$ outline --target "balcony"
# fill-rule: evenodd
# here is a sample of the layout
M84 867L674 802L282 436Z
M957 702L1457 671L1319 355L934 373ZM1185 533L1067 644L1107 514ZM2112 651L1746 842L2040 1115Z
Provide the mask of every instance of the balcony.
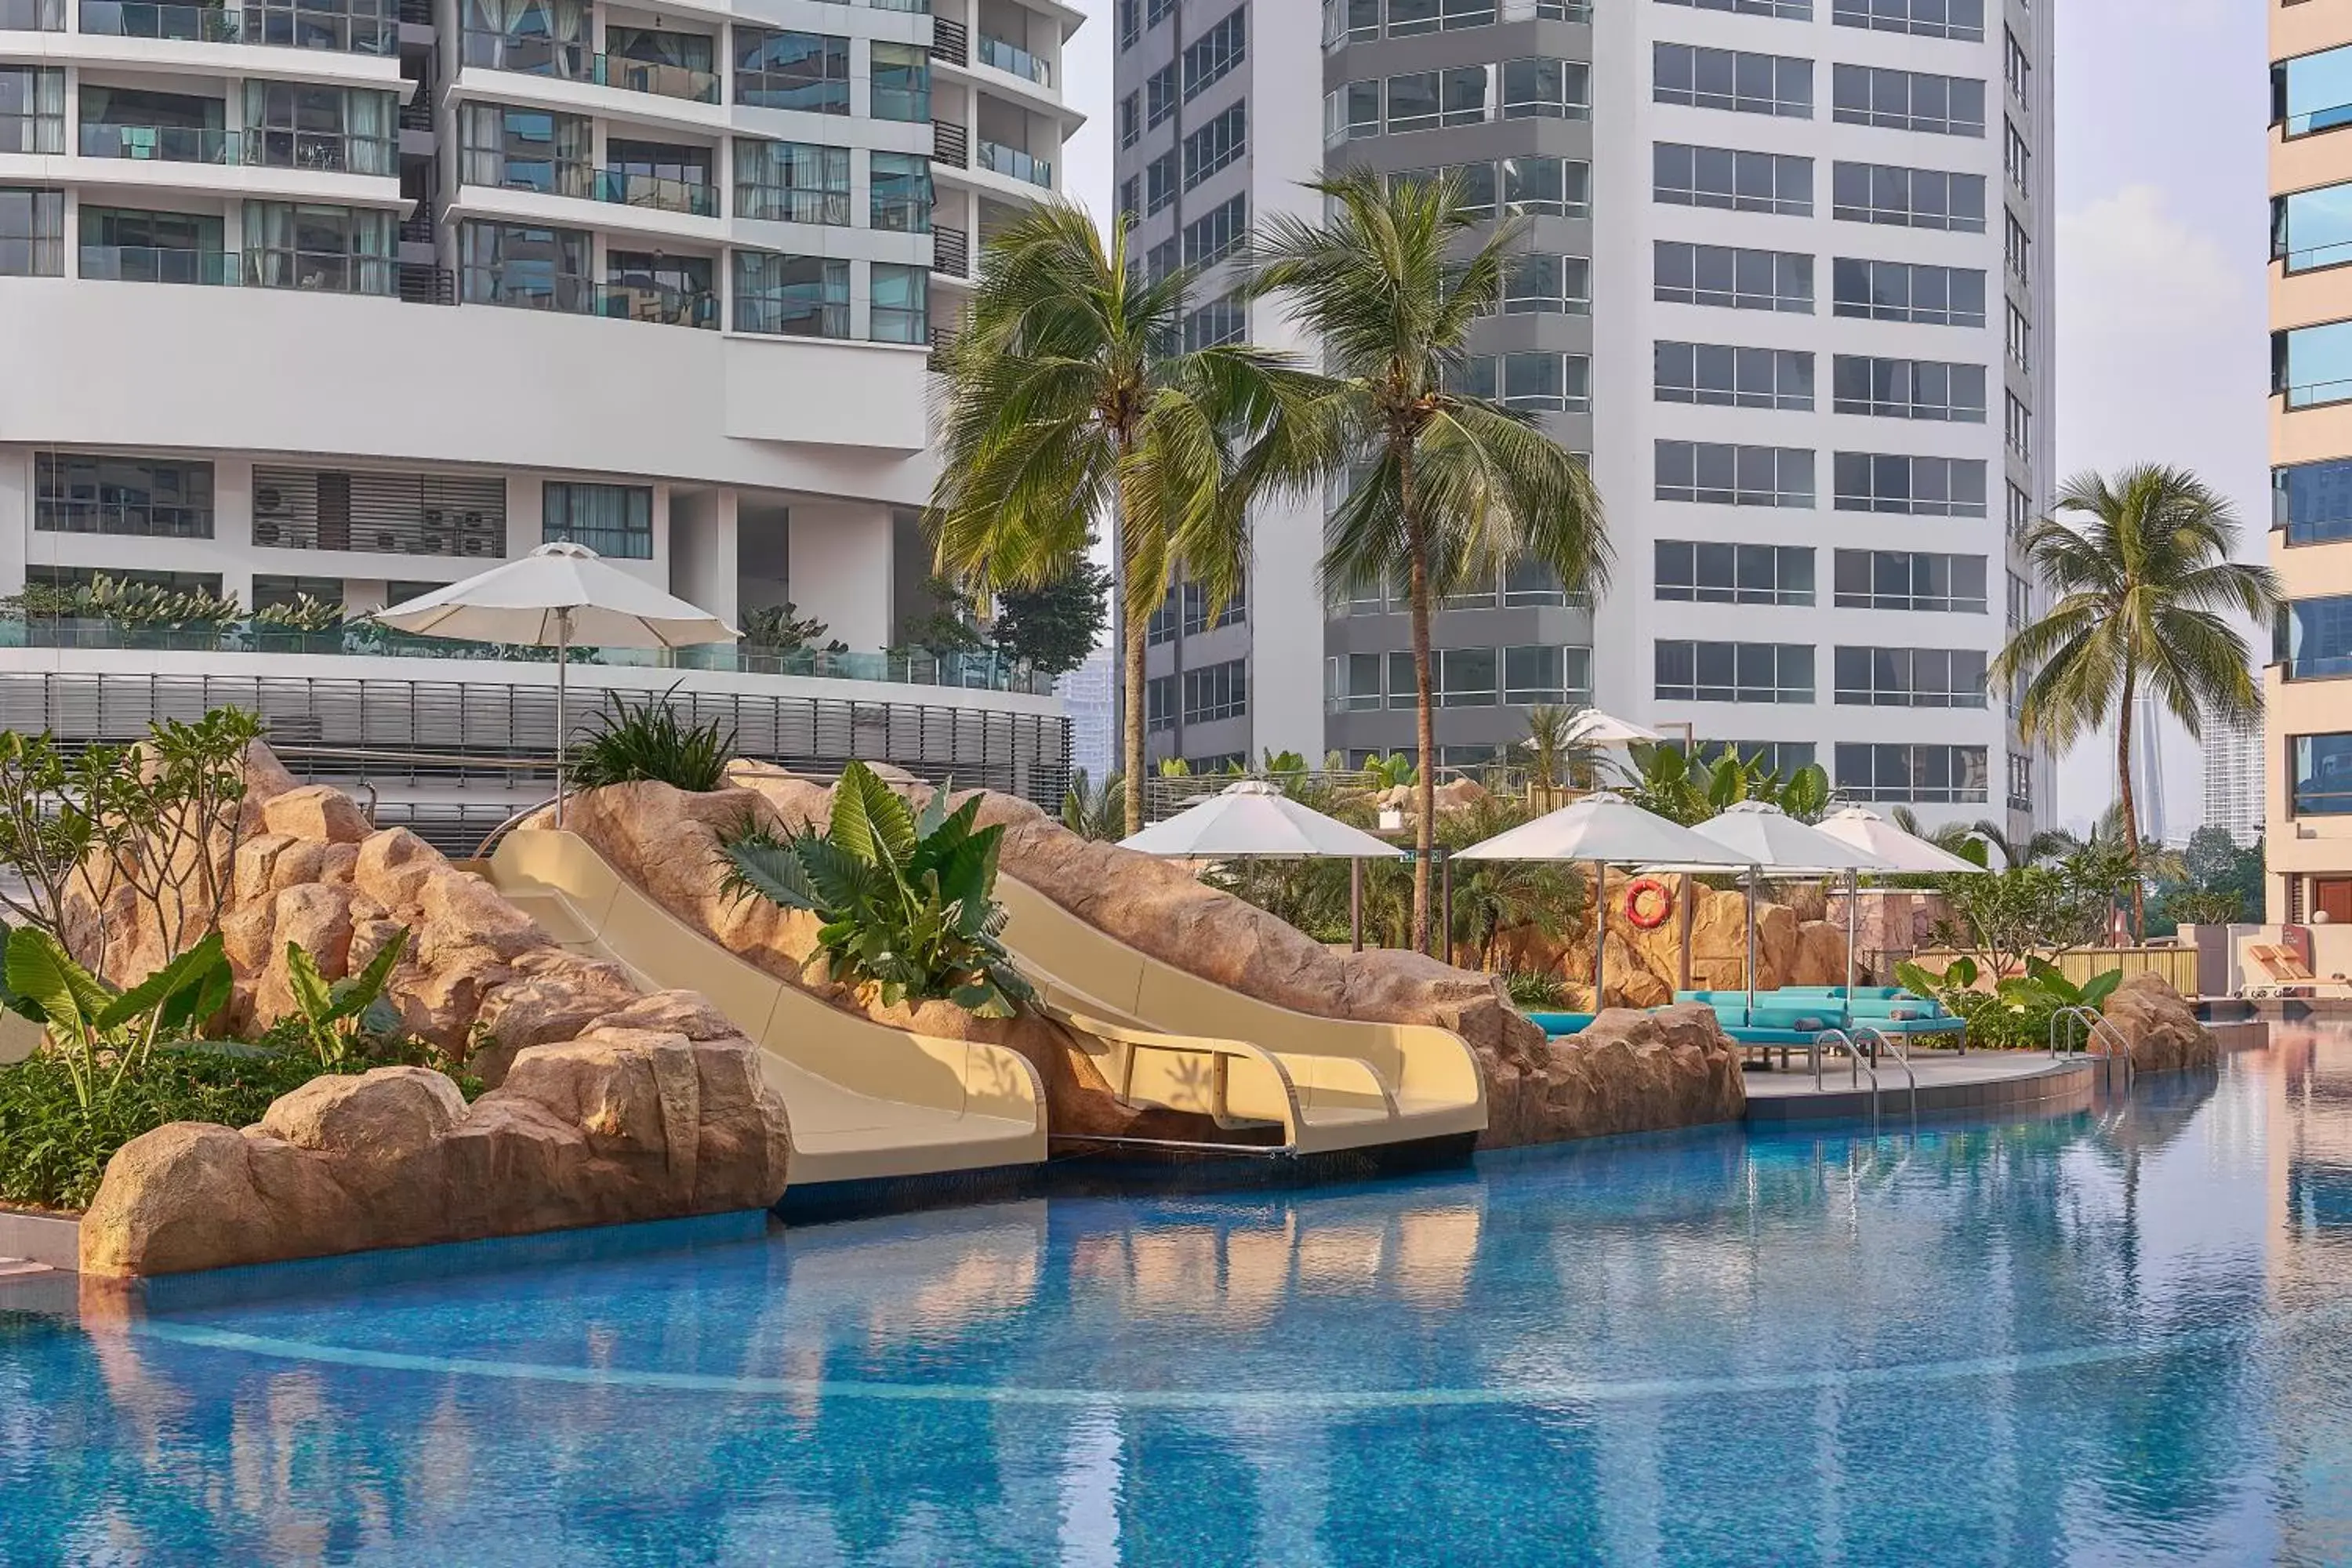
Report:
M32 31L62 32L65 26L66 0L0 0L0 31Z
M1052 186L1052 163L1028 153L982 139L976 145L976 166L1048 189Z
M593 171L591 190L593 200L627 206L709 217L719 216L717 188L709 184L657 176L618 169L600 168Z
M83 122L79 129L79 151L84 157L173 163L226 164L239 162L239 139L236 132L215 128Z
M1053 85L1051 63L1030 51L982 33L980 37L977 58L978 63L1028 80L1039 86L1050 89ZM935 23L935 31L941 24Z
M971 257L969 237L963 229L936 226L932 230L934 244L932 271L960 278L971 277Z
M145 0L80 0L79 31L91 35L315 49L386 57L397 52L398 26L389 16L355 10L230 10L221 6L149 3ZM48 0L0 0L0 4L46 4Z
M929 52L933 59L958 66L968 65L971 57L969 31L963 24L942 18L935 18L933 25L933 39Z
M515 37L468 30L463 37L463 64L572 80L712 105L719 101L719 77L715 73L660 63L589 52L583 45L535 37Z
M531 310L715 331L719 321L718 300L715 291L681 289L660 285L595 283L584 278L550 275L541 268L518 268L511 278L492 266L460 268L459 297L467 304Z
M79 248L79 277L89 279L225 286L238 282L238 258L227 252L153 247L83 245Z
M608 318L702 330L716 330L719 324L719 299L714 289L687 289L667 285L607 281L597 289L594 313Z
M398 174L398 143L394 139L335 132L310 132L282 129L266 128L247 130L242 136L242 160L247 165L389 177Z
M934 141L933 161L959 168L969 167L971 159L970 136L968 130L961 124L947 121L933 121Z

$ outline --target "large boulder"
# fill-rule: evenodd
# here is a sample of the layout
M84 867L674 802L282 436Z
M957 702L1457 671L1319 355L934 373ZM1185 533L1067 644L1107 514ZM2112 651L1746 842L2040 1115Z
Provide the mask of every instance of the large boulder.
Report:
M1740 1056L1709 1007L1694 1004L1667 1006L1653 1013L1620 1007L1603 1012L1580 1035L1547 1041L1545 1049L1511 1063L1511 1075L1499 1082L1490 1075L1488 1146L1507 1146L1740 1120L1746 1108Z
M447 1078L405 1067L315 1079L276 1101L252 1129L176 1122L135 1139L117 1152L80 1229L81 1271L89 1276L133 1276L771 1206L783 1194L789 1151L785 1108L761 1078L755 1047L739 1037L698 1041L659 1030L597 1029L575 1040L523 1050L504 1086L467 1108Z
M2166 980L2151 972L2128 975L2106 1000L2102 1011L2126 1041L2135 1071L2145 1073L2212 1068L2219 1064L2219 1041L2196 1017L2193 1009Z

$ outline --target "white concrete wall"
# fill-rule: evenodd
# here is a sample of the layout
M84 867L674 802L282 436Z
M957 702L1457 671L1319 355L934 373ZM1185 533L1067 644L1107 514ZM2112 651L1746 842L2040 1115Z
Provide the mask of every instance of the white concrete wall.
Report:
M794 505L789 521L789 587L792 599L802 610L828 623L830 636L857 649L884 647L897 639L891 588L891 528L887 510L836 504Z

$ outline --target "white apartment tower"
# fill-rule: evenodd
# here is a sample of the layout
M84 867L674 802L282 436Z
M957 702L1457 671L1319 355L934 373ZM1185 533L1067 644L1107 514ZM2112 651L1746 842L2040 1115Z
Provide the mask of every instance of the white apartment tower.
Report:
M734 623L791 601L846 651L765 660L722 647L688 659L689 695L744 713L745 746L824 763L855 752L977 776L983 756L1049 795L1066 739L1052 699L886 653L919 602L927 561L915 520L931 488L928 353L961 308L979 241L1055 184L1072 114L1062 98L1061 47L1083 16L1059 0L709 0L659 6L587 0L306 0L304 5L0 0L0 331L15 373L0 396L0 593L109 575L225 595L257 610L307 597L358 610L412 595L554 539L575 539ZM64 721L79 692L134 716L202 698L260 702L284 739L423 746L463 757L552 743L542 666L475 653L460 665L352 626L291 638L247 623L173 631L32 617L0 656L9 722ZM614 661L587 679L660 688L681 676Z
M1509 746L1533 702L1588 700L1669 733L1769 750L1784 765L1818 760L1847 799L1913 806L1927 820L2047 815L2052 766L2017 741L2005 694L1987 691L1984 668L2033 601L2016 542L2048 498L2051 415L2050 7L1975 0L1328 0L1320 37L1324 162L1399 174L1454 168L1481 208L1526 220L1526 255L1502 311L1473 342L1475 378L1591 458L1610 516L1617 565L1608 592L1590 611L1531 573L1448 605L1437 620L1440 764L1472 764ZM1352 755L1412 746L1403 616L1388 602L1272 604L1261 589L1248 609L1255 627L1324 614L1327 744ZM1121 109L1138 93L1147 120L1157 30L1215 25L1218 5L1136 0L1136 43L1119 54ZM1263 2L1246 6L1254 77L1287 82L1307 69L1295 40L1278 56ZM1257 165L1297 166L1310 154L1257 124L1224 135ZM1154 201L1148 155L1122 189L1122 204L1142 212Z

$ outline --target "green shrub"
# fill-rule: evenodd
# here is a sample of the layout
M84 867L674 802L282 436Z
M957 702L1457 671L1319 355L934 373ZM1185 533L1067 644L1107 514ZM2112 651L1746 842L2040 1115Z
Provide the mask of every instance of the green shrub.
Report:
M1507 990L1514 1005L1524 1009L1558 1009L1565 1000L1564 985L1560 977L1548 972L1513 970L1505 975Z
M1034 996L998 940L1006 918L993 896L1003 827L976 827L979 796L950 814L946 789L936 791L919 818L867 766L853 761L835 791L828 831L782 835L749 828L721 845L730 867L727 885L737 897L759 896L787 909L813 911L824 923L818 934L833 979L853 986L875 984L884 1005L943 998L982 1016L1008 1017Z
M596 715L596 730L577 743L572 760L572 784L581 790L636 782L659 782L693 794L719 790L736 744L736 731L718 718L699 728L682 722L673 704L677 686L656 697L649 696L635 706L620 699L618 713Z

